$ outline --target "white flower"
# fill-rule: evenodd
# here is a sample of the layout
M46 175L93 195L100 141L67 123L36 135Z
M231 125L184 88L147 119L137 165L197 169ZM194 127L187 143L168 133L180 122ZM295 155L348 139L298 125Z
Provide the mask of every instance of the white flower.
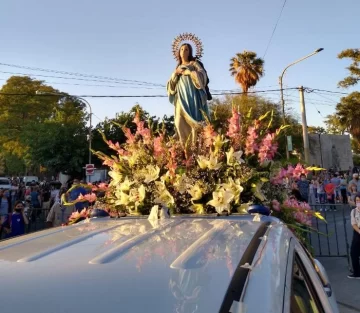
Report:
M189 193L192 197L192 201L200 200L202 198L203 194L203 189L197 183L193 186L189 186L191 187L188 191Z
M245 162L241 157L243 154L243 152L241 151L234 152L234 150L232 146L228 152L226 152L227 160L227 164L232 166L234 158L238 163L245 163Z
M131 186L135 183L130 181L129 180L127 176L124 181L121 183L120 184L118 188L119 189L122 191L129 191Z
M206 204L213 206L219 214L223 212L225 210L229 212L230 210L230 204L233 199L234 199L234 195L231 191L223 189L218 190L220 191L214 192L213 193L213 199Z
M153 181L154 181L159 178L160 168L157 166L150 165L146 166L146 169L144 173L145 179L144 178L144 183L148 184L149 183Z
M175 181L174 185L179 193L182 194L184 194L187 190L187 181L188 179L186 175L184 174L182 175L176 175L176 183Z

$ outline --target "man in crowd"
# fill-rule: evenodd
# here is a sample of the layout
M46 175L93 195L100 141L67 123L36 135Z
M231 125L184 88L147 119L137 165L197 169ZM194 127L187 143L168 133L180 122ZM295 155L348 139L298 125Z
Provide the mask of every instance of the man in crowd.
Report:
M349 182L348 186L350 187L353 184L357 186L357 190L359 193L360 189L360 184L359 175L358 173L354 173L353 175L353 179Z

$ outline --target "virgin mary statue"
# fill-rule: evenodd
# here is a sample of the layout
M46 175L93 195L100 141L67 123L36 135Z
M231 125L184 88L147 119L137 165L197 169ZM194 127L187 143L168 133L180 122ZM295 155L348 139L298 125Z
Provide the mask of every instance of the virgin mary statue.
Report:
M193 57L193 50L191 44L183 43L177 51L172 50L176 55L178 62L176 69L172 74L170 79L167 84L167 91L169 100L175 107L175 124L178 136L182 144L186 145L189 139L195 144L197 132L202 122L209 118L209 111L207 103L208 96L207 89L208 77L202 63L199 61L198 56L202 48L197 47L197 57Z

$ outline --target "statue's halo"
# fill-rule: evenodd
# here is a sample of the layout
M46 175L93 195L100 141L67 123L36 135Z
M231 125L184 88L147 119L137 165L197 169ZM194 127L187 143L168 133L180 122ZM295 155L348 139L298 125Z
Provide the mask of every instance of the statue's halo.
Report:
M172 52L174 56L175 59L178 60L178 52L182 44L187 43L192 43L195 47L196 52L195 54L196 58L200 59L202 57L203 53L203 46L201 41L198 37L191 33L184 33L179 35L178 35L174 40L172 44Z

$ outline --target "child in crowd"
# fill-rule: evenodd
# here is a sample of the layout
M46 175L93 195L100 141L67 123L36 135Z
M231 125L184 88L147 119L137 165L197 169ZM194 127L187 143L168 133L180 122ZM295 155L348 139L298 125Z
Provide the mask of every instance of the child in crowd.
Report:
M8 218L3 225L5 233L7 238L18 236L25 234L25 225L28 225L29 222L27 217L25 214L24 209L24 205L22 201L18 200L17 202L16 200L14 207L14 211L13 213L8 215Z

